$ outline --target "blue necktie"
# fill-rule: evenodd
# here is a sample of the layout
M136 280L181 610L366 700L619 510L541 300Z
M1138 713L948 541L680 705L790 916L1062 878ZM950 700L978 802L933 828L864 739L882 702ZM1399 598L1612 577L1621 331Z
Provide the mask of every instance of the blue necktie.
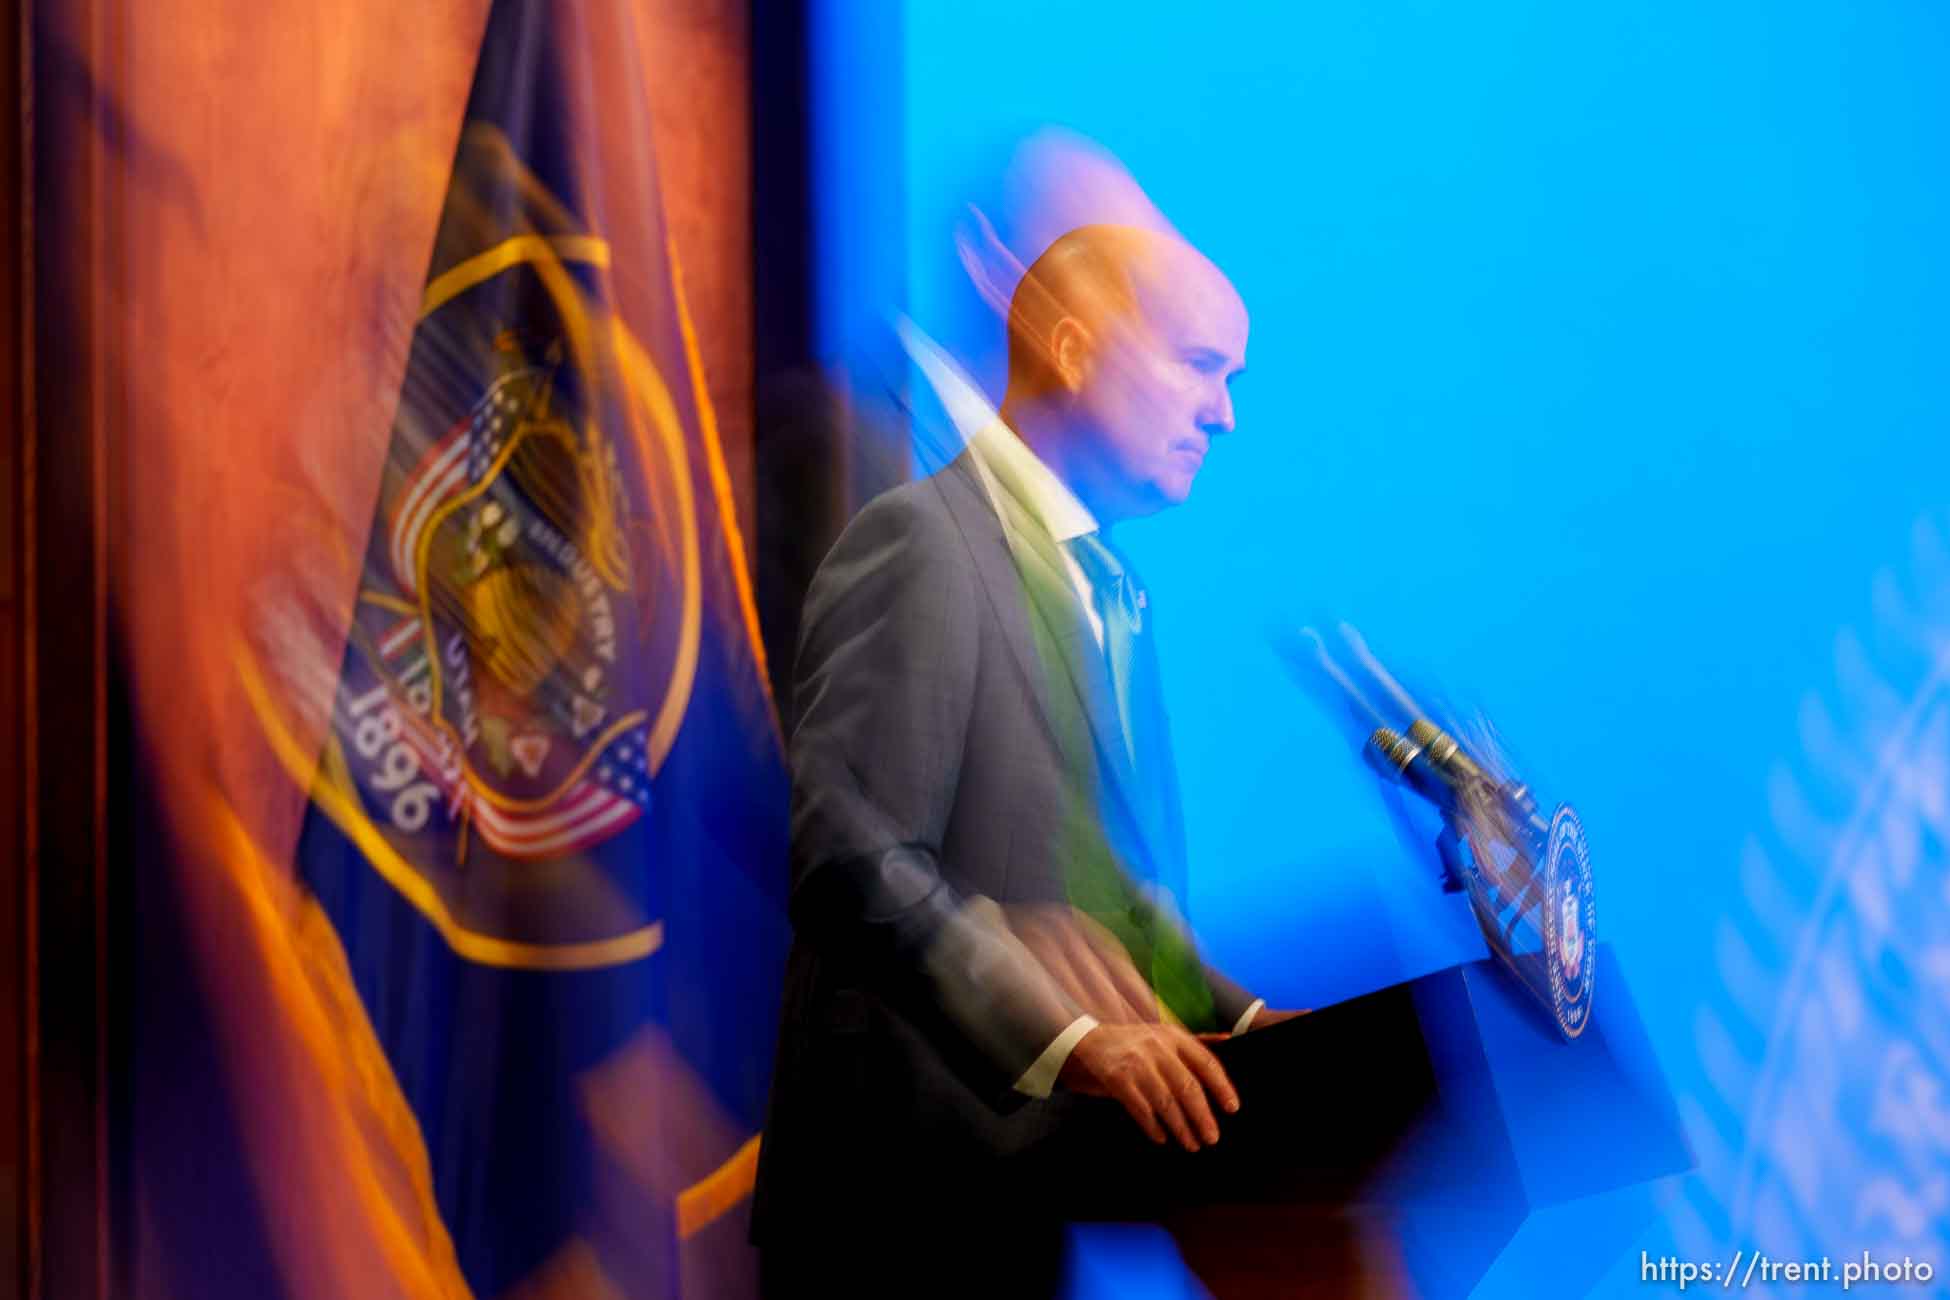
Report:
M1095 606L1104 626L1104 652L1107 658L1120 723L1133 770L1137 771L1139 750L1133 710L1133 682L1137 637L1142 634L1146 595L1127 565L1102 533L1085 533L1068 542L1069 549L1091 584Z

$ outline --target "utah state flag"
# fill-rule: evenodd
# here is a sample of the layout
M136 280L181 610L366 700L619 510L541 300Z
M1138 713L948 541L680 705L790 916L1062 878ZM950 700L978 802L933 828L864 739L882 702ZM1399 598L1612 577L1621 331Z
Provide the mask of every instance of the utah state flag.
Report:
M763 1107L787 926L780 901L787 787L735 516L656 186L640 54L630 6L591 0L494 0L446 198L383 474L333 717L299 848L299 871L337 928L365 1008L426 1142L436 1200L467 1281L476 1292L703 1294L743 1280L743 1213Z

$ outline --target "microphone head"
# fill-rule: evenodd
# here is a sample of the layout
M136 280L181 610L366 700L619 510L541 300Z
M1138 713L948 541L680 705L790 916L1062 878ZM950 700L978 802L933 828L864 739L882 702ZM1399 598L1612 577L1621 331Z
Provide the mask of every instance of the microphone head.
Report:
M1373 732L1363 750L1364 756L1373 768L1390 780L1400 782L1405 780L1410 766L1422 748L1390 728L1380 727Z
M1487 780L1485 774L1462 750L1453 738L1425 718L1416 718L1409 727L1409 735L1417 746L1426 750L1432 763L1456 777L1474 781Z

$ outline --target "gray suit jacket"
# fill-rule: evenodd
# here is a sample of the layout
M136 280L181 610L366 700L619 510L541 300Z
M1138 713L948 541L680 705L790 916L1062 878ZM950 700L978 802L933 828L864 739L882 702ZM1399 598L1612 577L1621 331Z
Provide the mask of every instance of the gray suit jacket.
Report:
M762 1243L857 1212L865 1203L912 1208L953 1187L978 1200L1008 1193L1008 1157L1030 1147L1078 1105L1106 1105L1061 1093L1040 1101L1013 1091L1014 1082L1079 1012L1036 965L963 906L977 894L1001 903L1074 901L1097 912L1128 909L1140 932L1177 923L1145 902L1132 880L1183 881L1184 836L1154 673L1143 677L1140 763L1126 749L1106 667L1049 537L1015 499L964 455L936 475L881 495L849 524L821 566L808 593L796 666L791 735L793 950L788 960L780 1045L754 1200L754 1237ZM1192 1028L1230 1028L1251 998L1207 966L1213 1023Z

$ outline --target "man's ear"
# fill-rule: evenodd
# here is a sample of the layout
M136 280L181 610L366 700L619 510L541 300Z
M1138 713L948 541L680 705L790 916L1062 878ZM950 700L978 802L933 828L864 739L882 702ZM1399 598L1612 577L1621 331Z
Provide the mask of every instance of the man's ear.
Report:
M1071 394L1079 392L1085 383L1094 360L1095 339L1089 328L1073 316L1064 316L1057 323L1050 335L1050 361L1052 370Z

